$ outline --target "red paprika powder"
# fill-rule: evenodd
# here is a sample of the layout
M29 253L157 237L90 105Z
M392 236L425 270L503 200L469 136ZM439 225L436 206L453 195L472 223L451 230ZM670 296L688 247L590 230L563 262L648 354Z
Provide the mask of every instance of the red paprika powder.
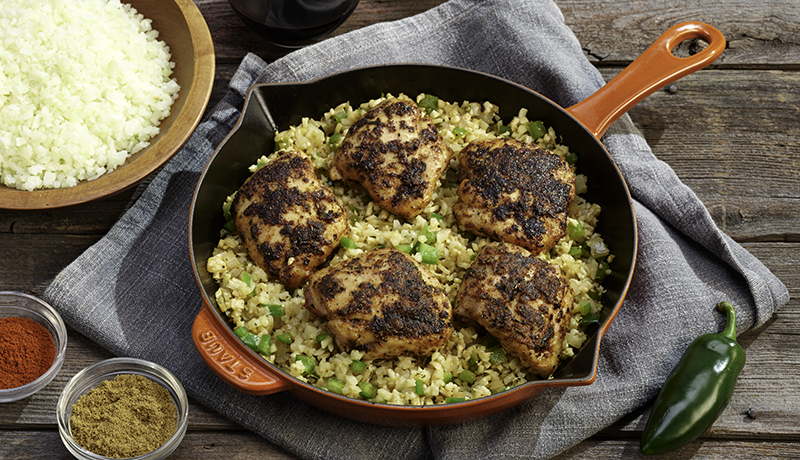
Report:
M19 387L33 381L45 373L53 363L55 356L55 345L50 333L43 325L29 318L17 317L0 318L0 389L7 389Z

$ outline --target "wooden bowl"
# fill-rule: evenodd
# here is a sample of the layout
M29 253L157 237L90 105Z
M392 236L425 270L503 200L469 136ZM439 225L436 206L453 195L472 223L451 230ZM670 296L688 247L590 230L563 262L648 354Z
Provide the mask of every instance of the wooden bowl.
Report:
M169 116L161 121L159 135L152 139L149 146L133 155L120 167L92 181L82 181L72 188L48 189L29 191L19 190L0 185L0 209L27 210L39 210L62 207L88 202L117 193L136 184L156 170L175 154L188 139L201 119L210 97L215 73L215 59L212 38L203 16L192 0L123 0L152 21L152 27L159 32L159 39L169 45L175 67L173 75L180 86L179 98L174 102Z

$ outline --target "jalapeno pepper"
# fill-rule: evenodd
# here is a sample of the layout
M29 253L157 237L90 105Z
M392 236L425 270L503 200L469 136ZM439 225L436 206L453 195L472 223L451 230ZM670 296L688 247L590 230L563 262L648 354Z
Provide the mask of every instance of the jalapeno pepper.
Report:
M641 439L640 449L643 454L659 454L674 450L696 439L708 429L716 420L730 401L738 376L745 363L745 353L736 340L736 316L733 306L727 302L722 302L717 305L718 309L725 312L727 324L721 333L711 333L702 335L691 343L666 381L655 402Z

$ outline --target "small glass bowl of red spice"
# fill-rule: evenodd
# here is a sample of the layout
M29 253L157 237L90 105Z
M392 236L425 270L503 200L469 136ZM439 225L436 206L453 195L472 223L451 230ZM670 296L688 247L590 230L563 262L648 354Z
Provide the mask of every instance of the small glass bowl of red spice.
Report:
M67 330L61 316L47 303L33 296L21 292L1 291L0 296L0 403L16 401L27 397L39 391L52 381L62 367L67 345Z
M57 422L60 436L67 450L78 459L101 460L112 458L134 458L138 460L150 460L163 459L172 454L184 438L188 425L188 398L180 381L169 371L161 365L137 358L117 357L99 362L84 369L73 376L64 388L57 404Z

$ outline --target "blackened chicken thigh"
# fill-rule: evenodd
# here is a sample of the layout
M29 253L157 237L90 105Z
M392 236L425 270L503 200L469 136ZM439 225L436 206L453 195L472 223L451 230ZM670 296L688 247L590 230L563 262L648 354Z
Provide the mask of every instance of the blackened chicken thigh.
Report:
M454 213L461 224L472 231L499 241L504 241L521 246L536 254L551 249L565 234L568 209L575 196L575 175L571 167L557 155L541 147L511 139L474 140L462 150L459 157L461 168L459 175L460 182L457 192L459 200L454 206Z
M364 352L364 359L391 358L403 355L428 356L446 343L453 331L452 320L452 308L448 297L437 279L409 255L396 249L379 248L320 270L311 277L305 289L305 306L315 314L328 318L328 329L332 332L339 347L345 350L357 349Z
M324 262L339 245L342 237L349 233L350 227L344 210L336 200L333 192L321 183L308 157L304 154L293 151L283 151L275 158L252 174L237 192L231 205L231 213L240 237L252 260L272 277L290 288L301 286L317 266Z
M335 154L329 176L334 180L346 178L361 183L376 203L387 211L410 219L422 212L431 200L439 179L451 159L452 151L442 138L429 117L424 114L414 101L406 97L391 97L373 108L351 126Z
M480 249L476 259L466 273L457 295L455 314L475 320L497 339L508 352L519 358L523 365L534 373L547 378L557 367L564 337L569 328L573 305L573 296L568 283L560 276L552 265L538 258L523 248L505 243L489 243Z

